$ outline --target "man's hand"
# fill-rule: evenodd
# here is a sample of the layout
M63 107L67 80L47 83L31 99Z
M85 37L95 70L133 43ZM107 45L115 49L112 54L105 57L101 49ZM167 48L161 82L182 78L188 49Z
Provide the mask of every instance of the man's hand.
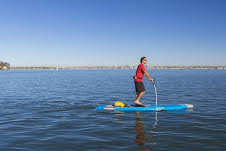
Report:
M148 80L152 81L152 83L154 83L154 79L150 78Z

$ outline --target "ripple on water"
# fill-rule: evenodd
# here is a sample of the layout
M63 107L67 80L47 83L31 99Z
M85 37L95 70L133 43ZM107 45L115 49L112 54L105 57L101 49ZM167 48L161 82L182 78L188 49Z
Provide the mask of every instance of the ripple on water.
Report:
M0 74L1 83L0 86L0 140L1 138L0 150L55 150L152 150L224 150L226 147L225 143L226 133L225 99L226 93L225 89L226 83L225 75L226 71L200 70L151 70L151 72L157 76L158 104L193 104L194 108L192 112L176 111L178 112L129 112L95 111L96 104L113 104L114 101L120 100L128 104L134 101L134 86L133 81L129 76L134 74L135 70L64 70L60 71L36 70L12 70ZM146 104L155 104L154 90L151 83L144 81L147 92L142 99L142 102Z

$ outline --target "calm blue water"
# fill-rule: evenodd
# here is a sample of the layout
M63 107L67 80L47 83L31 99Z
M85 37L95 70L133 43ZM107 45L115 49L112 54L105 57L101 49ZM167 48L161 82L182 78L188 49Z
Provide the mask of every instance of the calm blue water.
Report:
M85 151L128 150L132 151L151 150L173 150L179 151L184 150L191 151L226 150L226 70L150 70L151 75L156 78L159 104L193 104L195 108L191 111L171 112L129 112L95 111L96 104L112 104L116 101L122 101L128 104L133 103L134 97L134 85L132 77L136 70L25 70L10 70L8 71L0 71L0 150L7 151L13 150L34 151ZM151 83L145 80L146 93L140 102L146 104L155 104L154 90Z

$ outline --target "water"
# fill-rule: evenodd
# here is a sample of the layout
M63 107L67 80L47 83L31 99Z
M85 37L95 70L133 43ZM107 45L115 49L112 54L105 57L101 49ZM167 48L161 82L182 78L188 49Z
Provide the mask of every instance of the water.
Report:
M156 79L158 94L158 104L194 104L194 111L162 112L129 112L95 111L96 104L113 104L114 101L122 101L128 104L132 103L134 99L134 84L132 78L135 70L29 70L9 70L7 71L0 71L0 141L0 150L47 151L65 151L124 150L138 151L145 150L186 150L190 151L211 150L226 150L226 132L226 96L226 70L153 70L149 71ZM141 101L143 104L155 104L155 98L153 86L150 82L144 80L145 86L147 91Z

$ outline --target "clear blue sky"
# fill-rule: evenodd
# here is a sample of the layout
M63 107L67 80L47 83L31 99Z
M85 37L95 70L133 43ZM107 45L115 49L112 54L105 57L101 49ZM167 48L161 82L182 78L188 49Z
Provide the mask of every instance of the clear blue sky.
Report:
M137 65L141 56L147 56L149 65L226 65L226 0L0 0L0 60L9 62L13 66L52 65Z

